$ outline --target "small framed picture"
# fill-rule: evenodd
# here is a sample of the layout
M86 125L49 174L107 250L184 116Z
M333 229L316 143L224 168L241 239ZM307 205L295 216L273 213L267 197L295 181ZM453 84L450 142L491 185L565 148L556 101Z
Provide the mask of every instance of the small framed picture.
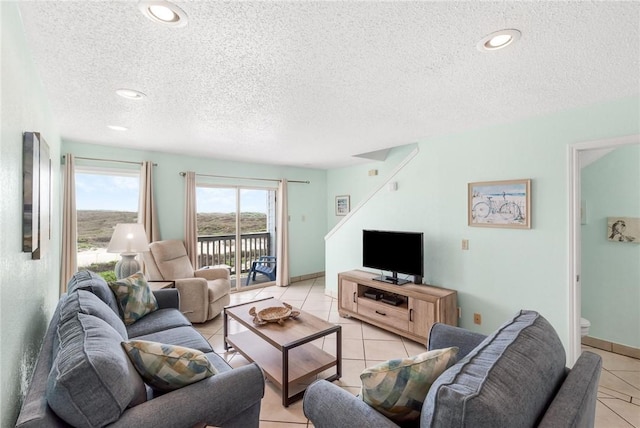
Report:
M468 225L479 227L518 228L531 229L531 179L521 179L513 180L468 183Z
M640 218L622 217L607 217L607 240L615 242L633 242L640 245Z
M350 196L348 195L342 195L340 196L336 196L335 208L336 216L344 216L348 214L350 210Z

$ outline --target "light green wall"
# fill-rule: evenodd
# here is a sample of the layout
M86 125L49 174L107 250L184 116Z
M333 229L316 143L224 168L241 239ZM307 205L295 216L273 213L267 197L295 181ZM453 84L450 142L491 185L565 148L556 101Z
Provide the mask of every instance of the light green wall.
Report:
M640 218L640 146L633 145L619 148L583 169L581 177L582 200L586 202L587 210L587 222L581 226L582 244L581 282L582 286L582 316L591 322L589 336L629 346L640 348L640 242L628 243L607 241L607 217L631 217Z
M327 206L328 225L331 229L345 217L336 215L335 208L335 197L342 195L349 195L351 208L355 207L365 199L370 194L372 190L384 184L389 178L389 174L393 173L395 167L404 160L407 155L418 146L416 144L411 144L399 147L390 150L384 161L368 161L363 164L351 167L346 167L333 169L327 177L327 187L332 190L333 194L329 194L329 202ZM369 175L369 170L377 170L377 175Z
M2 188L0 207L0 336L1 349L0 378L1 391L0 427L14 426L21 402L27 387L45 330L59 296L59 234L58 230L59 166L54 163L53 172L52 240L46 253L41 260L31 260L31 253L22 253L22 135L23 131L39 131L49 145L51 158L56 159L59 155L60 139L51 114L50 108L26 45L18 9L15 2L0 2L1 33L1 88L0 181Z
M156 152L149 152L96 145L63 141L62 146L62 153L73 153L75 156L134 161L148 160L158 163L154 170L155 192L160 228L161 239L184 239L184 178L178 174L183 171L194 171L201 174L221 175L260 178L286 178L290 180L309 180L311 184L289 183L289 212L290 276L297 276L324 271L324 235L327 229L326 206L326 172L322 170L253 164L192 157ZM245 181L237 181L226 179L211 179L197 178L206 182L230 185L236 183L249 186L276 186L276 182ZM77 160L78 165L87 164L87 161Z
M419 144L419 153L392 179L398 182L398 191L390 192L384 187L347 221L330 233L326 243L326 281L328 292L336 294L338 272L361 267L361 230L367 228L421 231L425 233L425 283L457 290L462 313L461 326L488 334L522 308L537 310L553 323L566 346L568 342L568 225L567 146L571 143L639 133L639 98L635 97L600 105L454 135L432 138ZM532 178L532 230L522 230L467 227L467 184L471 182ZM331 202L334 195L349 193L351 184L362 179L360 170L355 168L351 175L344 169L328 171L328 197ZM472 322L474 312L482 314L483 323L479 327ZM470 251L461 251L461 239L469 239ZM333 179L339 174L340 184Z

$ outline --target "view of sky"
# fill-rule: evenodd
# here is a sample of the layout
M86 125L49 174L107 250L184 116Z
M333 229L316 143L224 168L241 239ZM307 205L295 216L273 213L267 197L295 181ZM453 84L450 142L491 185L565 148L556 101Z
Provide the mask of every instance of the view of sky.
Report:
M220 188L198 187L196 192L197 208L198 212L223 212L221 213L235 212L236 208L236 189ZM268 191L259 189L242 189L240 193L241 205L241 211L246 212L256 212L267 213Z
M139 177L135 176L121 176L94 174L76 173L76 210L102 210L138 212L139 185Z
M139 179L137 175L127 176L123 175L117 176L113 175L76 173L76 210L103 210L136 212L138 209ZM215 212L224 213L235 212L236 208L235 195L235 189L221 188L198 187L196 194L198 212ZM267 212L268 191L259 189L242 189L241 194L241 211L246 212Z

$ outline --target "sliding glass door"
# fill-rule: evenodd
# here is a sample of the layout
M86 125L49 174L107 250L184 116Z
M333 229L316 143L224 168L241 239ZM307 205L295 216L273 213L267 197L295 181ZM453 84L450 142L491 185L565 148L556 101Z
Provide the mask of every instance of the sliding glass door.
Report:
M230 187L208 186L199 184L197 188L198 261L200 266L221 265L231 270L232 286L239 290L247 286L262 285L275 280L275 254L276 232L275 205L276 189L264 188L253 188L236 186Z

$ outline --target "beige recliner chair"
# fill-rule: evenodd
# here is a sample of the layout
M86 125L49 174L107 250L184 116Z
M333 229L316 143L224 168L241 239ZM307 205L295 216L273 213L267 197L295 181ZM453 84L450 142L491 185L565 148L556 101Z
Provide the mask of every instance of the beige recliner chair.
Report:
M230 303L230 291L231 287L229 270L225 268L210 267L194 270L182 241L178 240L167 240L150 243L148 252L142 253L150 280L173 280L179 293L180 301L180 311L193 323L202 323L215 317L221 313L224 307Z

